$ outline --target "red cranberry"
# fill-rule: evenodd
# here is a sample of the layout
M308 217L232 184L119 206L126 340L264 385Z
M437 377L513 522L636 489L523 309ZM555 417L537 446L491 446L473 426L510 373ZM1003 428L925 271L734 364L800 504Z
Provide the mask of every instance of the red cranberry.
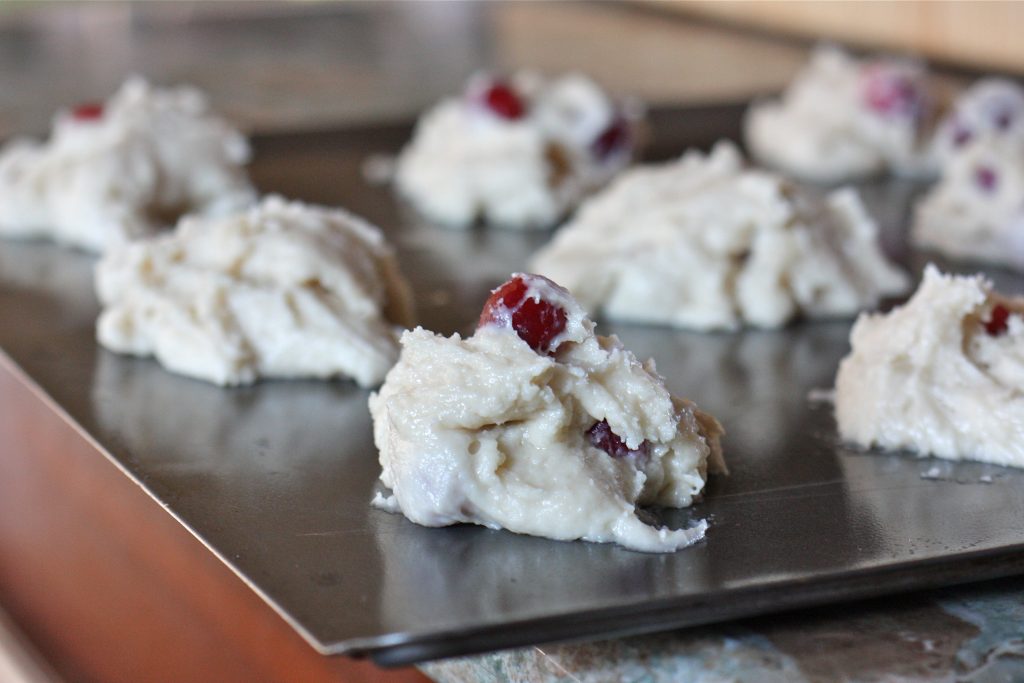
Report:
M513 278L494 290L484 306L479 322L480 327L491 324L496 324L514 329L520 338L537 352L550 354L557 350L551 348L552 341L564 331L567 321L566 311L557 305L542 299L527 296L530 282L542 283L554 287L559 287L548 279L538 275L523 274Z
M957 147L962 147L972 140L973 134L969 129L961 125L957 125L953 131L953 144Z
M627 122L621 117L616 117L603 132L596 137L591 145L592 152L599 159L604 160L617 151L626 147L630 139L630 131Z
M522 100L515 90L508 84L502 81L494 81L482 94L483 103L491 112L500 117L509 120L519 120L525 115L525 106Z
M74 119L80 121L93 121L102 118L104 111L104 105L100 103L83 103L72 109L71 114Z
M986 332L991 336L999 336L1005 333L1008 328L1008 320L1010 313L1006 307L1000 304L996 304L993 308L989 320L984 323Z
M593 425L586 433L587 437L593 446L602 450L612 457L624 457L632 455L648 456L650 445L646 440L636 449L630 449L622 439L611 430L607 420L601 420Z
M879 114L887 116L918 116L922 110L922 94L913 79L905 75L899 74L882 66L867 69L863 90L864 101L869 108Z
M980 166L975 169L975 181L984 191L991 192L996 189L998 181L998 177L996 173L992 168L985 166Z
M1004 107L996 112L993 118L996 127L999 131L1004 132L1008 130L1013 122L1014 116L1012 111Z

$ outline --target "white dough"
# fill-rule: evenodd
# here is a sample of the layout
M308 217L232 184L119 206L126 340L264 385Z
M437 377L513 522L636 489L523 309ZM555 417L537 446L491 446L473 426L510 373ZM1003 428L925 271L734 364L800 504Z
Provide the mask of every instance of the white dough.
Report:
M917 63L890 59L857 60L838 48L826 46L815 48L808 64L797 75L780 99L755 103L748 111L745 121L745 138L752 155L762 162L795 176L816 182L833 183L890 170L914 174L931 173L933 164L929 156L925 126L930 109L924 68Z
M424 114L418 123L413 138L398 158L395 177L399 190L426 218L451 227L470 227L478 218L486 223L521 229L548 228L588 193L601 186L631 161L631 147L628 140L603 158L592 150L596 139L622 116L600 88L584 76L572 74L548 81L533 73L519 72L510 83L525 104L525 115L512 121L491 112L480 99L490 81L480 75L471 80L464 95L446 99Z
M940 162L945 163L968 147L970 143L980 138L987 138L990 145L992 140L1007 141L1024 139L1024 89L1013 81L997 78L985 78L971 85L956 100L952 109L939 124L933 143L936 149L935 156Z
M895 450L903 449L955 460L967 459L1019 467L1024 466L1024 299L1006 299L991 291L991 284L980 276L968 277L946 276L929 264L919 289L907 304L886 314L865 314L856 322L851 335L852 351L840 364L836 380L835 413L842 439L864 446ZM998 304L1010 312L1005 329L993 335L985 328Z
M560 287L533 285L526 296L559 303L568 313L565 331L556 338L554 355L538 354L511 329L497 324L484 325L470 338L440 336L419 328L402 335L402 356L370 403L382 469L381 482L392 492L374 502L425 526L441 526L465 522L561 540L611 541L634 550L667 553L702 539L707 524L702 521L687 529L672 530L648 526L637 515L637 505L688 506L704 487L708 465L721 467L720 425L688 401L671 396L650 361L643 365L613 337L596 336L583 310ZM614 457L593 445L586 432L602 420L635 452Z
M989 262L1024 270L1024 89L1007 81L986 79L968 89L957 103L955 110L943 123L936 139L937 155L943 159L942 179L917 205L912 237L917 245L935 250L949 256Z
M169 370L222 385L249 384L261 377L351 377L363 387L379 384L398 356L396 323L409 323L410 298L390 247L376 228L346 211L306 205L271 196L249 210L220 218L184 217L173 233L125 245L106 254L96 267L96 287L103 309L96 326L100 344L116 352L155 357Z
M80 119L68 110L56 115L50 140L45 144L25 139L12 140L0 152L0 237L44 237L97 253L172 225L181 214L223 215L254 202L256 197L243 168L251 156L246 138L222 120L211 115L204 95L192 88L154 89L141 79L129 79L105 105L97 118Z
M567 287L590 312L612 319L703 330L735 329L743 325L772 328L782 326L797 316L820 317L851 316L863 308L876 305L881 297L902 293L908 285L905 274L887 262L878 245L876 226L853 189L838 190L821 202L802 195L774 173L747 169L733 144L721 141L708 156L691 149L677 161L655 166L641 166L624 173L609 188L587 201L577 214L535 258L532 268Z

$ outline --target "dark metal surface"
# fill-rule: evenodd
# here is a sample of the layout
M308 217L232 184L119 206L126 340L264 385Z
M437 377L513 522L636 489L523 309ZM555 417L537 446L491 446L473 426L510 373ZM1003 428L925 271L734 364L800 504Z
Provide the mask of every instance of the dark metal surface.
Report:
M802 323L783 331L704 334L601 324L599 331L616 333L641 357L652 356L674 392L693 398L724 423L730 476L713 480L703 503L661 516L673 525L704 516L712 523L705 542L672 555L646 555L604 545L556 542L467 526L431 530L369 507L378 469L365 393L348 382L267 382L251 388L222 389L166 373L153 362L117 356L97 348L93 335L92 258L47 244L4 242L0 244L0 348L126 470L324 653L368 653L382 663L401 663L544 641L635 633L1024 571L1024 473L996 467L855 452L838 444L829 406L808 403L808 391L831 386L838 361L847 351L848 322ZM367 153L394 150L408 131L404 127L259 139L254 173L261 188L312 201L346 205L384 227L399 248L403 266L416 291L422 325L440 332L468 331L488 290L524 262L549 236L499 231L454 232L422 225L394 202L387 188L368 186L358 171ZM680 151L687 129L700 131L696 144L736 132L737 107L659 115L660 158ZM883 222L889 251L907 260L901 233L914 184L895 181L864 186L870 205ZM999 287L1020 292L1024 279L997 272ZM925 259L915 254L910 263L917 273ZM921 477L934 467L941 479Z

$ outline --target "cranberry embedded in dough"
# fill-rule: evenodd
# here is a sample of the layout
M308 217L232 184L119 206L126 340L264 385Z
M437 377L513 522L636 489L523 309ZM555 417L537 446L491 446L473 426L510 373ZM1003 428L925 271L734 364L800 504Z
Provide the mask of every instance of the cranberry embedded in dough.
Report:
M1007 106L996 111L993 118L997 129L1002 132L1007 131L1012 125L1014 118L1014 112Z
M550 343L564 331L568 316L564 309L542 298L541 293L544 289L559 286L548 279L538 275L523 274L514 277L492 292L483 309L479 323L480 327L494 324L512 328L532 348L539 353L554 353ZM534 290L531 296L531 284Z
M953 143L955 147L962 147L973 139L973 134L971 130L959 123L953 130Z
M998 177L995 171L991 168L987 166L978 166L975 171L975 178L976 182L980 188L987 192L991 192L996 189L998 182Z
M908 76L880 66L867 68L864 75L863 96L865 104L876 113L887 116L917 116L922 108L922 95L916 83Z
M649 444L646 440L636 449L630 449L622 439L612 431L607 421L603 419L592 426L586 433L591 445L602 450L612 457L624 457L632 455L641 455L645 456L649 454Z
M104 105L100 103L83 103L73 108L71 114L74 119L80 121L94 121L102 118L104 111Z
M620 117L616 117L609 125L594 141L591 147L595 156L600 159L606 159L615 152L627 147L629 140L629 129L625 120Z
M518 120L524 116L526 108L521 98L511 86L502 81L494 81L483 93L482 99L485 105L491 112L500 117L509 120Z
M991 336L999 336L1005 333L1008 328L1008 320L1010 313L1006 307L1000 304L996 304L993 308L989 320L984 323L986 332Z

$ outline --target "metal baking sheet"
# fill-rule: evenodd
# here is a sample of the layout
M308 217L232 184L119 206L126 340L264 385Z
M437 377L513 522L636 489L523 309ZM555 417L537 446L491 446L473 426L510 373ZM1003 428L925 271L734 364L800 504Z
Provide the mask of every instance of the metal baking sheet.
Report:
M153 361L121 357L97 348L92 331L97 308L91 285L92 257L44 243L4 242L0 244L0 348L133 478L324 654L370 655L382 664L396 664L548 641L640 633L1024 571L1024 473L986 465L949 463L906 455L858 453L839 444L829 406L807 401L810 390L831 387L838 360L846 353L849 322L799 323L785 330L703 334L602 323L599 331L618 334L640 357L653 356L671 388L718 416L729 432L724 445L732 475L712 480L704 501L689 510L661 513L662 520L678 526L701 516L711 521L706 542L672 555L647 555L607 545L557 542L468 526L429 530L369 506L378 468L366 403L368 393L347 382L277 381L239 389L223 389L166 373ZM396 203L388 188L367 184L359 170L368 154L393 152L409 132L406 126L259 138L254 174L261 187L306 200L348 206L382 226L398 246L403 268L414 285L422 325L444 333L469 330L489 289L519 268L550 235L494 231L457 232L425 225ZM659 113L655 118L656 158L738 132L738 106ZM908 207L919 186L907 180L864 185L869 204L883 224L887 249L918 273L926 258L908 254L902 238ZM1004 291L1024 291L1024 280L1007 272L993 272Z

